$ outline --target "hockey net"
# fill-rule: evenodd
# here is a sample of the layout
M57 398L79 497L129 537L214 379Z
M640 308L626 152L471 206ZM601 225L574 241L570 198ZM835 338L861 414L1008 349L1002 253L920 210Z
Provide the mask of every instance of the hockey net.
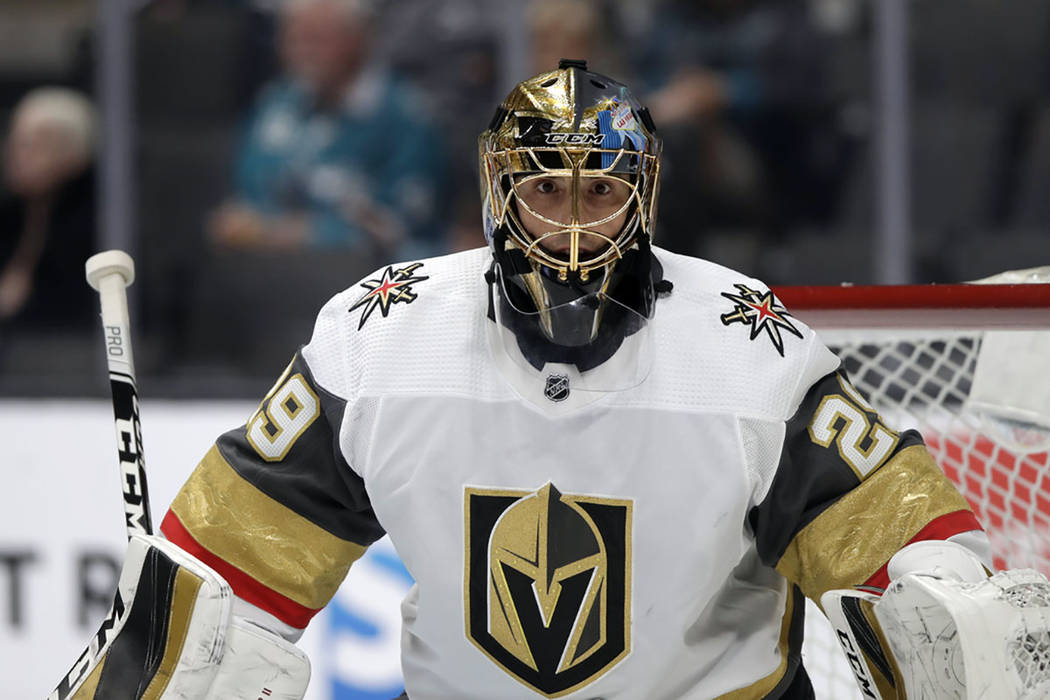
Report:
M1038 284L983 284L874 287L783 287L774 291L793 314L818 330L823 340L840 356L852 380L891 425L899 429L918 428L938 463L967 499L990 536L997 569L1030 567L1050 576L1050 404L1050 321L1050 279L1037 278ZM850 671L823 615L810 603L803 656L819 699L861 698Z

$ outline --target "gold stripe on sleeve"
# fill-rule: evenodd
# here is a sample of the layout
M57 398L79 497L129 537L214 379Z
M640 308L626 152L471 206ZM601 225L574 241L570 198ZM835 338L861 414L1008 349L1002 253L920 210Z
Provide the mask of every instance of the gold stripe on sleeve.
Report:
M856 586L867 580L896 552L932 520L948 513L969 509L968 503L942 472L923 445L915 445L901 450L857 487L842 497L796 534L775 568L780 574L799 585L805 595L819 604L820 595L829 590Z
M195 607L198 592L202 584L201 578L180 566L176 574L169 612L168 628L163 657L156 673L139 700L159 700L167 687L182 653L191 618Z
M308 520L265 494L239 475L213 445L173 502L171 508L186 529L201 546L265 586L310 609L320 609L331 599L353 562L364 553L365 547L340 538Z

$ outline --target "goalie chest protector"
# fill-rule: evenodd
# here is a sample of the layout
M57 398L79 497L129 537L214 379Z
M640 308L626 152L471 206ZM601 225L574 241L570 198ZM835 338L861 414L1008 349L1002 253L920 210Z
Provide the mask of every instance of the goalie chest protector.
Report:
M344 405L336 425L341 455L363 481L380 525L389 533L416 583L404 605L403 665L409 696L416 699L559 697L582 698L711 699L739 690L746 699L774 695L794 671L801 639L801 599L774 570L760 563L747 521L748 511L763 499L780 458L785 424L810 384L837 367L837 360L802 323L789 316L761 283L713 264L656 250L674 292L659 300L651 323L653 363L646 380L631 388L597 394L578 391L557 371L537 372L531 383L509 380L489 339L485 270L491 257L482 249L384 270L332 299L321 312L312 340L302 353L314 385Z

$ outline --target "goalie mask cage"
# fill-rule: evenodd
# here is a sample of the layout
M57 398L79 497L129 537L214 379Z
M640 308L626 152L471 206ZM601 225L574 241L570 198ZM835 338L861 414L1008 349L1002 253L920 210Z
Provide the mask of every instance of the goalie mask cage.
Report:
M814 287L780 287L774 291L793 315L810 325L842 360L855 386L866 396L894 429L918 428L939 465L965 496L990 537L996 568L1032 567L1050 576L1050 410L1026 422L977 407L971 395L981 349L987 347L984 362L993 361L989 350L1017 340L1042 346L1043 351L1006 357L1005 361L1031 365L1013 368L1047 396L1050 377L1050 284L957 284L929 285ZM838 700L862 697L828 624L814 604L808 603L803 657L819 700Z

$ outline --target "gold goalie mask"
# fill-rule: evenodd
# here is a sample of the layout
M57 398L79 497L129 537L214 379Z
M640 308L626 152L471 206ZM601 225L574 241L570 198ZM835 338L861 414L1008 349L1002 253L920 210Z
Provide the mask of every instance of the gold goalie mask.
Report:
M617 81L587 70L584 61L563 60L555 71L538 75L515 86L478 140L485 234L495 260L487 279L493 289L494 316L513 332L521 349L536 369L550 361L575 364L581 372L611 356L626 338L638 332L652 315L659 273L649 247L655 215L661 143L648 111Z

